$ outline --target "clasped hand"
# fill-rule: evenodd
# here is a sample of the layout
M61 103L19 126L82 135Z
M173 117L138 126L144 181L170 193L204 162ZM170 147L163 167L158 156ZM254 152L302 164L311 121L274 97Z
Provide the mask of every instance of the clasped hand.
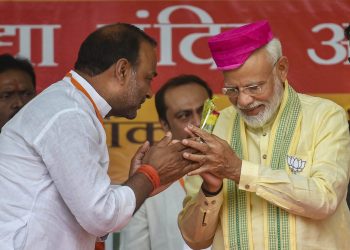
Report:
M197 162L200 166L199 168L189 173L189 175L193 175L200 174L208 191L216 191L221 186L223 178L234 180L237 184L239 182L242 162L237 156L233 150L227 142L214 135L208 133L194 126L190 125L186 127L188 133L199 137L202 140L196 140L186 139L182 140L182 144L187 147L194 149L197 153L184 152L183 157L190 161Z
M200 166L197 162L186 159L183 156L184 153L188 153L192 154L197 152L196 150L183 145L180 141L173 141L171 133L167 133L162 139L162 140L155 144L150 146L148 142L144 143L137 151L133 158L131 163L131 167L129 172L129 176L133 175L140 165L144 164L148 164L154 167L157 171L160 178L161 188L153 191L151 195L154 195L167 188L170 184L179 179L188 173L196 169Z

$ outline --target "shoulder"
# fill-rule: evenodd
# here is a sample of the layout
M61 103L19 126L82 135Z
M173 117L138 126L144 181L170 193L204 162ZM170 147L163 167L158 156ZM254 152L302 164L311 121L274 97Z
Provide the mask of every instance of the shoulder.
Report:
M348 129L349 127L347 115L344 108L334 102L330 100L318 97L311 96L303 94L298 94L301 102L302 110L302 122L303 126L311 129L314 133L328 131L336 131L346 133L348 133Z
M330 100L318 97L316 97L304 94L298 94L301 103L303 115L309 118L313 117L315 120L319 120L326 119L333 117L334 115L342 117L342 119L346 119L346 112L341 106Z

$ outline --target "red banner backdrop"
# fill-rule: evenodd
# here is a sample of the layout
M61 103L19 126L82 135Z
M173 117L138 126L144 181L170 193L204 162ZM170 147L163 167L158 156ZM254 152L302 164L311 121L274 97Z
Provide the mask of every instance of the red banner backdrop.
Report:
M270 23L275 34L282 42L284 53L290 60L289 82L297 91L320 95L334 100L346 108L350 108L350 67L347 61L350 51L348 43L344 37L343 30L349 23L350 4L348 0L281 0L219 1L134 1L0 1L0 53L18 54L29 58L35 66L38 80L38 91L42 90L50 84L60 79L73 67L80 44L87 35L101 25L117 22L127 22L139 26L158 41L158 75L153 84L155 92L169 77L185 73L196 74L208 81L214 92L219 93L222 86L222 74L216 70L207 46L207 38L225 30L258 20L267 19ZM142 107L136 120L114 119L105 122L111 159L111 175L114 180L120 181L126 178L130 158L140 143L146 140L155 141L163 134L158 122L152 99ZM230 104L223 98L223 106Z
M343 36L343 28L347 25L350 11L350 2L338 0L309 1L293 0L267 1L258 0L254 1L23 1L4 1L0 3L0 53L8 52L28 57L34 62L38 78L38 89L42 89L61 78L74 64L80 43L93 30L100 25L116 22L128 22L138 25L159 41L159 75L154 84L155 91L168 77L182 73L196 73L209 81L215 92L219 92L222 85L222 78L220 73L216 71L207 47L207 38L229 28L236 27L248 22L264 19L269 20L276 36L281 39L285 53L289 58L291 64L289 81L299 91L314 93L349 93L349 65L346 61L349 55L349 47Z

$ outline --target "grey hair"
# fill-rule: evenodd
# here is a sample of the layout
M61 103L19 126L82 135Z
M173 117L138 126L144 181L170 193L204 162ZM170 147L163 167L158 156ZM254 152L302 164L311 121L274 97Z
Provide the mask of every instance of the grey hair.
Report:
M264 48L265 48L268 53L270 58L271 58L272 64L275 64L277 61L282 55L282 48L280 40L278 38L274 38L267 44L266 44Z

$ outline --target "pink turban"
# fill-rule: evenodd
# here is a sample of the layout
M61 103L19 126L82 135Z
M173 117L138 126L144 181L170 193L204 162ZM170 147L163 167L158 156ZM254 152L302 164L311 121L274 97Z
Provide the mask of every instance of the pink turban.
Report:
M254 51L265 45L272 40L274 36L271 30L269 23L266 21L260 21L242 26L241 27L224 32L212 37L208 40L208 44L211 51L212 56L219 70L231 70L240 67L248 58Z

